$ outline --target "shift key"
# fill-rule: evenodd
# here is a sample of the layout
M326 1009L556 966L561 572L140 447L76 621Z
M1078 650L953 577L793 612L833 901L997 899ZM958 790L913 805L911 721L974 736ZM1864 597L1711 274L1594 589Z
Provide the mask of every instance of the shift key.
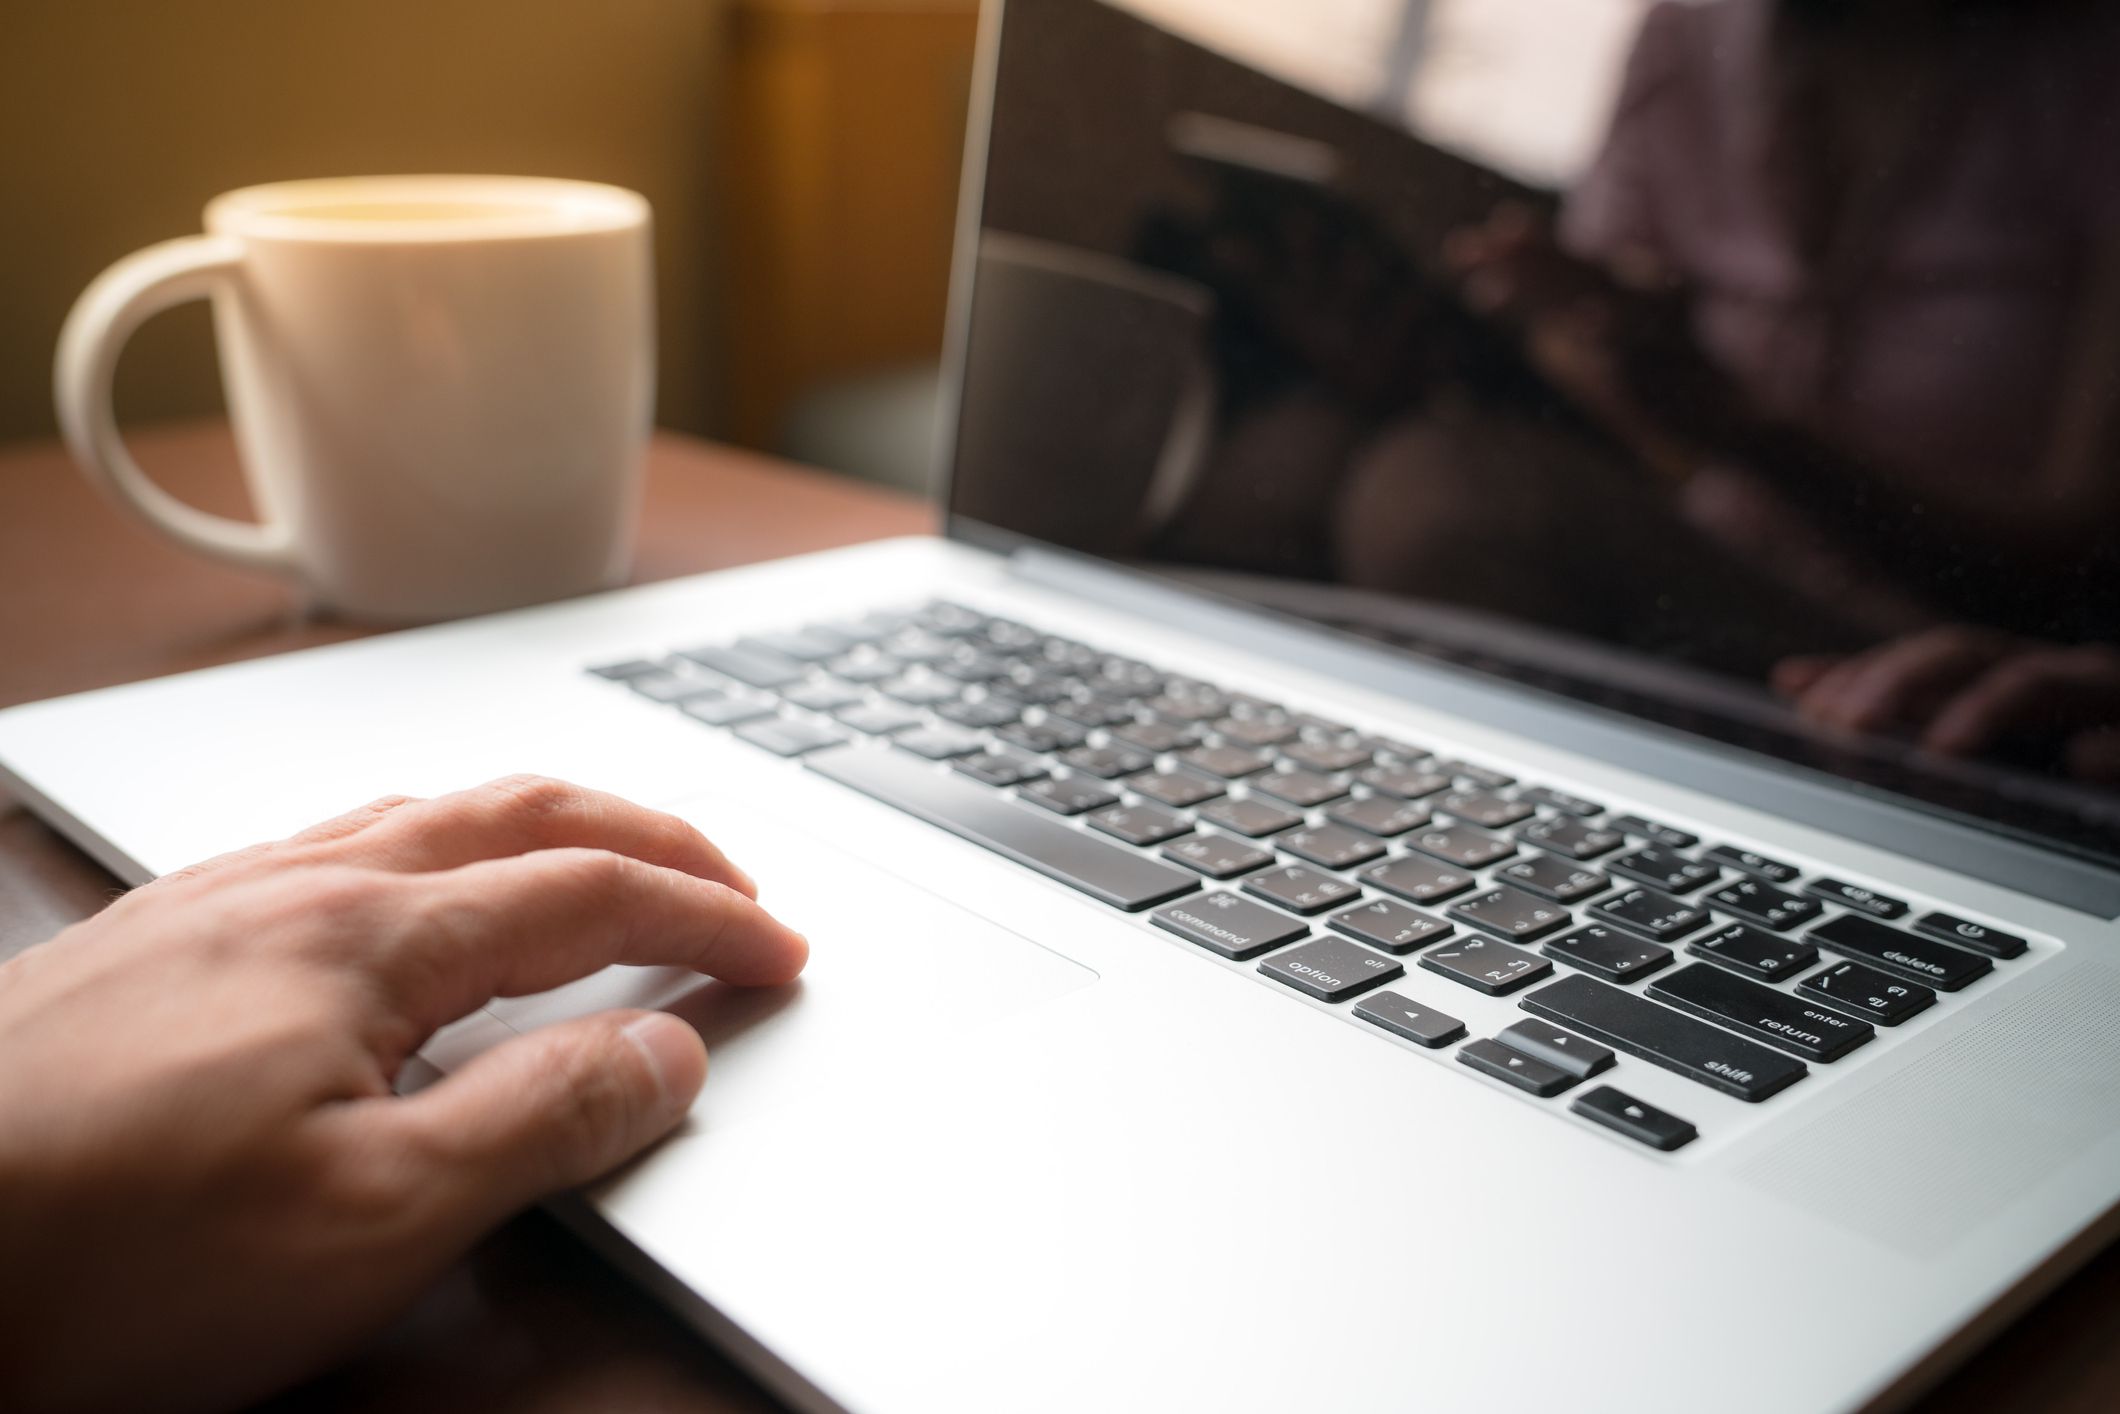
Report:
M1520 1005L1526 1010L1637 1057L1747 1102L1761 1101L1802 1079L1809 1071L1803 1063L1721 1029L1587 976L1573 975L1526 995Z

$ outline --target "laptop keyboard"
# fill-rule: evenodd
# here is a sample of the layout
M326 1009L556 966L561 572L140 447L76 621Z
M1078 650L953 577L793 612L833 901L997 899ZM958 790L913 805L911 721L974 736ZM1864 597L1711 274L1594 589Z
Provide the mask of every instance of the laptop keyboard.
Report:
M1861 883L1822 875L1474 762L1178 674L946 601L593 667L591 673L970 840L1221 958L1254 964L1260 977L1337 1009L1353 1022L1433 1050L1453 1046L1466 1067L1542 1099L1566 1094L1628 1056L1747 1102L1765 1101L1908 1019L2027 951L2026 939L1987 924L1913 906ZM1604 1084L1573 1097L1575 1114L1659 1151L1696 1138L1693 1124ZM1453 988L1517 998L1528 1019L1475 1040L1447 1009Z

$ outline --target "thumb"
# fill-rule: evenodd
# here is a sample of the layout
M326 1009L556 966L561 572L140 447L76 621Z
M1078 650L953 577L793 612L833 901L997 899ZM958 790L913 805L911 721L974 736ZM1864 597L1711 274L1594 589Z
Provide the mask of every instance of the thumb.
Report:
M436 1084L399 1102L401 1120L418 1130L418 1148L441 1161L437 1195L475 1230L483 1230L537 1199L597 1177L638 1153L677 1126L704 1082L708 1063L704 1043L689 1025L668 1013L616 1010L545 1027L502 1043Z

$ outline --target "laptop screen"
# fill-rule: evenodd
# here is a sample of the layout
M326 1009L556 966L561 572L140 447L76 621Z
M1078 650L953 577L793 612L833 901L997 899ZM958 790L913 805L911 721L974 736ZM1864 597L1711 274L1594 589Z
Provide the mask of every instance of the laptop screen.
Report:
M2086 0L1008 0L999 46L950 499L959 523L1061 547L1362 638L1689 733L2106 862L2120 861L2120 161L2120 17Z

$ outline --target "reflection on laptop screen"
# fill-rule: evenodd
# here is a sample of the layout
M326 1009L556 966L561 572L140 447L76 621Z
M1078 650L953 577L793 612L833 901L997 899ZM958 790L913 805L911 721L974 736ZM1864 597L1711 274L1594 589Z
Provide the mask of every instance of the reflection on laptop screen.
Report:
M969 321L951 509L964 523L1101 557L1373 640L1796 763L2000 829L2120 862L2120 163L2120 19L2085 0L1187 0L1008 0Z

